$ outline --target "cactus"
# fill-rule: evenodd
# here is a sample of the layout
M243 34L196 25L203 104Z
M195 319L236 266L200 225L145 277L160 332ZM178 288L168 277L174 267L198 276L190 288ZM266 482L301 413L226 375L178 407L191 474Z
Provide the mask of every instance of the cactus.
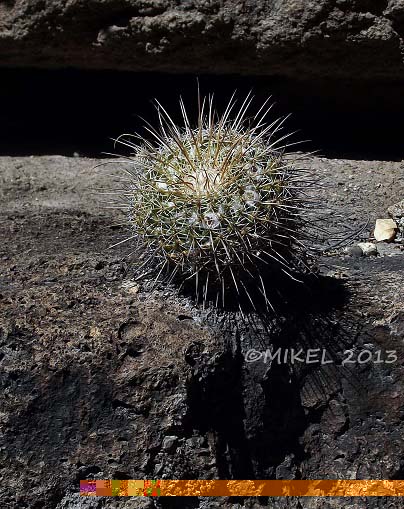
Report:
M303 228L305 209L310 207L304 192L311 181L310 173L296 167L295 163L286 155L284 142L291 134L279 135L286 118L280 118L268 123L265 120L271 108L267 100L253 117L246 117L253 98L249 93L238 109L233 95L221 117L214 110L213 96L203 99L198 96L198 113L196 125L191 124L184 103L181 98L182 127L178 126L160 103L156 101L159 125L157 129L146 123L147 136L122 135L117 141L131 148L131 167L123 195L128 219L134 234L142 243L148 253L147 262L154 264L155 280L181 281L185 286L192 282L197 300L213 301L216 306L224 306L228 296L236 295L240 303L243 295L255 307L255 295L260 295L267 307L271 309L271 273L280 271L295 279L296 270L307 270Z

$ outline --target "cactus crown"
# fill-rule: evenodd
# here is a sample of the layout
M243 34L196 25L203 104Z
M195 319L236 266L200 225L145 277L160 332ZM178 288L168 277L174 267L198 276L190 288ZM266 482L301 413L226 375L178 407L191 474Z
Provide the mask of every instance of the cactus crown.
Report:
M150 253L149 261L155 263L156 281L165 276L171 281L177 277L183 282L194 280L196 296L205 302L214 290L217 305L224 304L226 295L234 291L239 296L244 293L254 306L251 288L255 288L269 307L268 275L275 269L291 275L304 258L304 247L301 232L303 222L302 211L305 207L304 190L307 186L306 172L298 169L285 155L283 141L291 134L279 135L285 119L278 119L267 124L265 120L270 109L267 100L252 119L246 116L253 97L249 94L237 110L234 93L223 114L219 117L213 108L213 95L199 102L197 125L192 126L181 98L180 105L183 121L182 128L177 125L160 103L156 101L159 123L157 130L149 124L145 127L152 139L136 135L137 141L132 142L130 135L123 135L117 140L132 149L132 167L124 195L130 224Z

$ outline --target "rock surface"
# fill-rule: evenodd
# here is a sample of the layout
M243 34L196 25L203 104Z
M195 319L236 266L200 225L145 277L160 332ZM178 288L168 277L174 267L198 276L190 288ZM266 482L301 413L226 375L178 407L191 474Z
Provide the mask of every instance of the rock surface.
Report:
M375 225L374 234L375 240L379 242L382 241L390 242L395 238L398 227L395 221L391 219L377 219Z
M58 509L105 508L279 508L382 507L401 508L401 499L339 499L303 498L263 500L245 499L199 499L191 497L183 500L79 499L79 478L292 478L403 479L404 470L403 455L404 411L404 293L404 253L391 244L392 256L349 258L337 249L322 258L321 275L308 294L292 297L285 321L265 323L263 318L245 322L236 316L218 317L197 308L167 288L152 292L136 281L126 245L107 249L125 236L115 209L103 209L94 193L95 187L115 188L109 170L94 167L98 160L58 157L4 157L0 159L1 187L0 255L2 278L0 286L0 394L1 422L0 453L2 507ZM369 239L373 221L404 193L403 163L393 162L333 160L313 157L305 160L325 178L324 200L333 210L328 227L337 232L341 217L356 241ZM266 362L262 352L269 347L325 349L331 363L325 366ZM377 185L382 178L386 192Z
M383 79L395 80L404 77L403 51L404 23L404 6L402 0L306 0L302 1L198 0L177 1L171 0L8 0L0 3L0 64L5 66L72 67L99 69L122 69L140 71L242 73L265 75L280 75L298 77L337 77Z
M399 202L392 205L387 209L389 214L394 220L399 221L404 218L404 199Z
M365 242L363 243L358 243L358 246L361 250L364 256L376 256L378 251L377 252L377 247L374 243L370 242Z

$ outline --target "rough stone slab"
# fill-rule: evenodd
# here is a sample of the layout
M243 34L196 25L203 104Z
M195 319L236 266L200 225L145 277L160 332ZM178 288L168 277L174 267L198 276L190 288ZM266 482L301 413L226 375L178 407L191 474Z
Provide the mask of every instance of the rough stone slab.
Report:
M4 66L71 67L99 69L122 69L139 71L241 73L264 75L286 75L300 78L309 77L338 77L382 79L398 79L404 76L403 54L404 18L404 6L400 0L339 0L270 1L192 0L177 2L170 0L46 0L8 0L0 4L0 64Z
M341 249L322 260L320 284L273 334L232 317L221 323L164 288L152 294L142 286L133 292L131 267L124 248L107 249L126 233L117 225L122 219L115 210L102 208L94 188L115 189L112 168L95 167L97 159L48 157L0 157L0 259L2 278L0 285L1 470L7 482L3 487L2 508L37 507L64 509L95 507L94 502L77 498L79 478L231 478L352 478L403 479L404 337L404 257L399 245L391 247L396 256L348 258ZM403 162L361 161L306 157L303 163L316 169L324 178L323 201L337 213L330 217L330 229L336 229L341 221L355 232L369 219L368 226L355 236L355 241L369 239L374 221L403 196ZM346 358L344 351L351 348L357 357L363 349L374 353L396 350L399 360L390 364L363 363L342 367L335 363L330 369L292 369L285 365L243 362L242 352L263 348L262 339L271 344L303 341L305 348L324 348L337 359ZM278 508L381 507L401 508L401 500L369 499L359 506L357 499L316 499L269 500L269 506ZM259 500L191 499L179 502L178 508L260 508ZM167 501L97 499L99 508L171 508Z

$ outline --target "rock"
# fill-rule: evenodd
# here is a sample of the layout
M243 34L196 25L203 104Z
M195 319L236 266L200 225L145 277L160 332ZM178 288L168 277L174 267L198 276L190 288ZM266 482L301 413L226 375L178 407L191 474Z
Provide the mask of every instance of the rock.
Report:
M164 450L171 451L175 448L174 447L178 440L178 437L176 436L165 436L163 440L162 447Z
M287 455L283 463L279 465L276 469L276 478L285 480L286 479L293 480L291 479L296 479L297 468L295 463L293 453L291 456Z
M368 242L361 242L363 243L358 243L357 245L361 250L364 256L372 256L372 255L376 256L378 252L377 247L374 243Z
M388 213L392 219L397 223L398 230L397 234L395 238L395 242L399 242L399 243L404 241L404 199L387 208Z
M250 317L223 316L219 324L208 320L209 313L194 307L164 287L164 291L129 293L124 281L136 275L121 269L126 252L108 249L123 233L109 228L119 217L114 209L103 210L92 198L95 182L103 187L110 183L109 177L93 168L99 160L53 156L27 158L0 157L3 200L0 209L1 312L0 317L0 435L1 447L0 476L8 481L2 485L2 508L99 509L170 508L223 509L275 507L279 509L322 509L330 505L320 497L310 499L278 497L268 500L190 497L180 501L123 497L82 498L78 493L78 479L266 479L270 478L309 479L404 479L404 365L404 318L403 255L357 260L336 254L334 272L315 277L316 284L299 303L303 304L272 329L272 323L262 327ZM252 349L263 351L270 344L295 347L297 342L305 348L324 348L332 364L292 366L275 362L244 363L242 352ZM325 172L330 184L319 189L319 197L325 204L348 163L365 186L371 186L379 162L343 160L339 165L312 156L308 164ZM387 208L382 193L369 194L366 187L363 200L352 190L337 201L353 232L356 228L351 216L365 217ZM385 178L397 183L397 193L403 192L400 163L392 161ZM333 504L344 509L358 507L356 499L342 497ZM348 349L354 349L353 360L373 358L367 362L340 365ZM370 509L381 507L379 497L369 497L365 505ZM390 497L388 509L402 509L400 497ZM101 254L105 264L103 270L94 270ZM38 191L40 183L47 183L47 191ZM324 256L324 270L328 270L330 260ZM47 205L38 211L37 198ZM77 195L70 191L76 184L81 192ZM391 249L393 244L380 244L380 248ZM24 185L34 179L39 186Z
M359 246L360 245L353 245L355 246L350 246L345 248L344 251L347 254L352 257L357 258L362 257L364 254L362 250Z
M389 207L387 209L389 216L395 220L398 220L404 217L404 199L400 201Z
M384 241L389 242L395 239L398 227L395 221L391 219L377 219L374 232L374 236L376 241Z
M183 2L164 0L69 0L38 1L26 0L0 2L0 57L3 66L66 67L144 71L246 73L264 75L286 75L301 78L305 76L374 78L399 80L404 77L403 55L400 50L404 43L403 17L404 7L401 1L384 2L363 0L353 2L328 0L282 1L235 2L231 0L215 1L198 0Z

